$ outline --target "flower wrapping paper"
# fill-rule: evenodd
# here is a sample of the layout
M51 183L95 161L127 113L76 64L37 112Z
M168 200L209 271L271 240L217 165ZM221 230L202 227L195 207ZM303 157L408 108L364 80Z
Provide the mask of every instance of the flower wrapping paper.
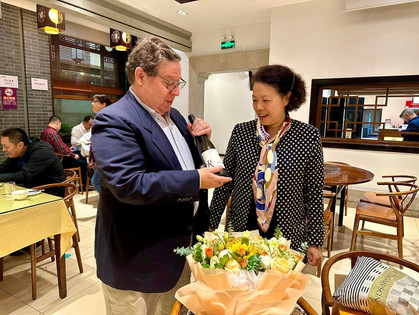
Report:
M292 313L296 305L297 300L304 294L306 284L310 277L309 275L305 275L300 272L305 264L300 264L292 271L285 273L269 269L256 276L254 272L243 270L238 274L234 274L228 270L222 269L210 269L202 268L200 263L194 261L191 254L186 258L196 282L187 285L181 288L176 292L175 297L186 307L196 315L252 315L275 314L279 315Z

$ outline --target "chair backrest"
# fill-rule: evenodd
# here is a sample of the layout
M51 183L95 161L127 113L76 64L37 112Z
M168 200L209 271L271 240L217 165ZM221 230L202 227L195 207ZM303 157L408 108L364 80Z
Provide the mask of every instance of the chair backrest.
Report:
M67 207L68 208L74 206L73 199L73 197L77 194L78 190L77 186L71 183L67 183L64 182L60 183L48 184L31 188L40 190L44 189L55 188L61 187L65 189L65 194L63 199Z
M66 156L70 156L69 155L58 153L57 152L55 153L62 163L64 157Z
M392 207L396 212L397 217L399 214L403 215L404 213L410 206L414 200L419 189L417 185L412 184L403 182L381 182L377 185L388 185L390 193L376 193L377 196L388 196Z
M337 303L333 298L330 288L329 278L330 270L333 265L339 261L347 258L351 259L351 263L352 267L354 266L358 257L369 257L373 258L377 260L384 260L398 264L409 268L419 273L419 265L401 258L385 254L375 252L365 251L347 251L335 255L328 259L324 266L322 270L321 278L322 292L322 300L323 314L330 315L330 309L328 308L333 306ZM362 312L357 312L362 314Z
M336 195L333 193L327 192L323 192L323 197L325 198L329 198L329 201L327 206L325 210L323 211L326 212L330 211L330 209L332 205L333 197Z
M383 178L391 178L392 182L398 182L405 183L414 184L416 183L417 177L410 175L384 175Z
M62 182L65 183L69 183L73 181L75 179L77 175L75 171L70 169L64 169L65 178L67 178Z

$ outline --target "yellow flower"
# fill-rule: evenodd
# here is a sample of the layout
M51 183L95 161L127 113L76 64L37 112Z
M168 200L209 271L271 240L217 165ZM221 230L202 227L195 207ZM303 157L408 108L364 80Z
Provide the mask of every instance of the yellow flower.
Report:
M290 264L286 259L282 258L273 258L271 264L271 269L285 273L288 273L290 270L292 266Z
M240 273L240 267L239 263L235 260L231 258L226 264L225 267L225 269L229 270L236 274Z

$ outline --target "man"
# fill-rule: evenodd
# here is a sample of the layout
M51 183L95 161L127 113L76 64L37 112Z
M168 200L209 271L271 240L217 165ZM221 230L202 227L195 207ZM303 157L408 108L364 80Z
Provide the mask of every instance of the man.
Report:
M419 116L416 116L416 115L412 109L407 108L402 111L400 115L400 118L404 119L408 124L407 128L403 131L401 132L408 132L417 133L415 134L407 134L403 133L402 135L404 141L419 141Z
M127 76L131 87L124 97L114 104L103 109L97 114L92 131L92 147L101 181L101 191L96 224L95 252L98 276L101 280L108 314L170 314L170 308L175 300L173 296L176 289L189 281L185 271L179 282L186 259L174 254L172 249L190 244L192 230L199 232L209 227L206 189L220 186L232 179L215 175L222 167L196 169L201 161L193 142L193 135L212 134L208 124L200 119L196 119L193 125L187 123L176 109L171 108L174 99L186 82L181 77L180 57L172 49L157 38L146 38L131 52L126 66ZM199 206L194 218L194 202L199 201Z
M72 128L71 137L71 144L74 148L79 147L80 152L81 150L81 145L86 143L86 139L82 137L87 134L90 130L93 124L94 119L92 116L88 115L89 116L85 116L82 122Z
M65 180L64 170L60 161L49 144L37 139L30 141L25 131L19 128L10 128L5 130L1 134L1 143L3 147L3 152L5 152L8 158L0 165L0 182L13 181L26 187L30 188L41 185L55 183L59 183ZM54 191L49 191L49 193L54 193Z
M87 164L86 160L79 160L80 156L74 153L72 147L70 148L63 142L61 137L58 132L61 128L62 121L60 117L55 115L50 117L47 128L42 132L41 136L41 140L45 141L51 145L55 153L59 153L65 155L69 155L63 158L62 163L64 168L73 168L80 167L82 175L82 181L83 187L85 187L86 181Z

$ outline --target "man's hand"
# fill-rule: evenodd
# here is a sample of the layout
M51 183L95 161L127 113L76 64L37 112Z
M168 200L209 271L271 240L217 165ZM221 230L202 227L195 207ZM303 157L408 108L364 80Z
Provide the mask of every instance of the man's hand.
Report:
M75 160L79 159L79 155L77 154L75 154L74 157Z
M200 118L196 118L194 121L193 125L190 123L188 123L188 128L192 135L195 136L199 136L205 134L206 134L209 139L210 139L212 131L212 130L209 124L201 119Z
M308 262L310 265L317 266L322 256L322 247L312 246L314 245L309 245L307 253Z
M214 173L220 172L223 169L221 165L216 167L212 167L202 168L198 170L198 171L200 175L200 184L201 184L200 188L203 189L214 188L222 186L223 184L232 180L233 179L229 177L219 176Z

